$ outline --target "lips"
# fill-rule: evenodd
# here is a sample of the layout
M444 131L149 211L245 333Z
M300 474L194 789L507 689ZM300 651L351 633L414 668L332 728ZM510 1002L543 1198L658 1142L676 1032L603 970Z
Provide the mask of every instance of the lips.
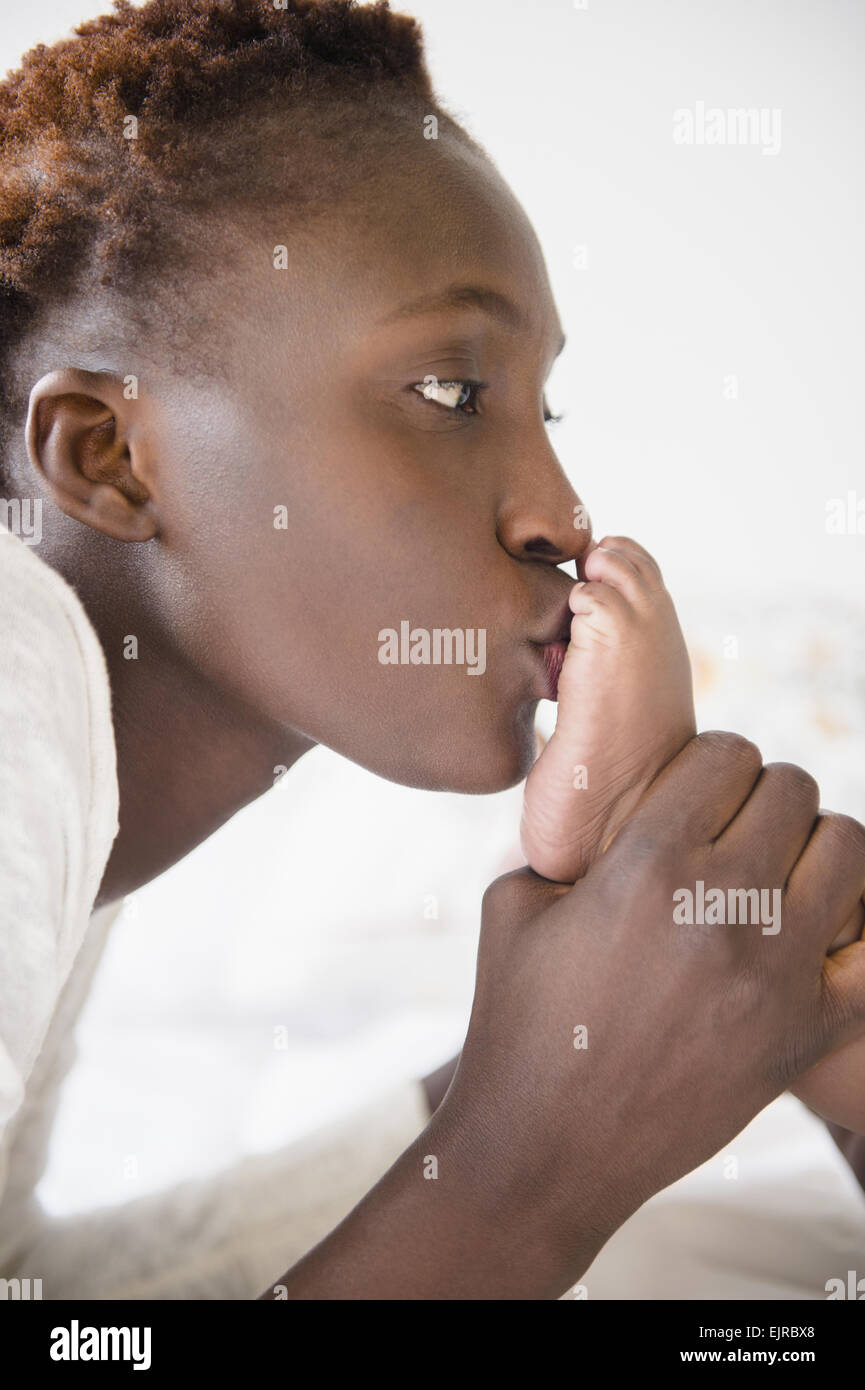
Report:
M548 688L548 699L556 701L558 693L558 683L567 650L567 642L560 640L544 644L543 651L547 674Z
M564 601L559 603L546 625L545 629L532 642L543 662L545 688L543 697L555 701L557 697L558 683L570 639L573 616L567 598L572 586L572 580L566 587Z

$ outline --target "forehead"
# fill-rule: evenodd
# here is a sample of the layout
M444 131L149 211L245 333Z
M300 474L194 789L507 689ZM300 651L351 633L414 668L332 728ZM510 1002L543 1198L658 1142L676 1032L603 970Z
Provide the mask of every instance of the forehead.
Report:
M247 254L238 259L233 276L247 318L279 335L313 332L316 340L365 334L381 323L397 325L425 305L444 314L461 306L487 309L504 325L512 308L513 327L559 344L561 330L540 245L523 209L487 158L475 149L452 138L441 142L423 141L351 185L341 200L300 228L285 233L280 270L258 251L255 272ZM268 216L265 227L274 235L279 229L279 217ZM487 303L473 302L471 290L483 290Z

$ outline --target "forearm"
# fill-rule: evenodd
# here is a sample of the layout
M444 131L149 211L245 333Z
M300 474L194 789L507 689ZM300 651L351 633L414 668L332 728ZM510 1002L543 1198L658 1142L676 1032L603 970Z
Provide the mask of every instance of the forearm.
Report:
M378 1184L328 1237L312 1250L263 1295L264 1299L317 1300L515 1300L555 1299L579 1279L612 1231L599 1235L586 1215L585 1234L570 1242L563 1255L558 1234L561 1228L548 1206L546 1194L523 1193L518 1176L504 1177L500 1153L489 1162L475 1138L466 1144L452 1133L452 1126L434 1119ZM570 1233L580 1229L577 1194L565 1225Z

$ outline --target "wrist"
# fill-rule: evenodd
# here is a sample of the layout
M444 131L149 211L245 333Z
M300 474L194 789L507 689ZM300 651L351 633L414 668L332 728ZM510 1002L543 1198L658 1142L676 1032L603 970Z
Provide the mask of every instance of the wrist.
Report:
M482 1125L464 1125L446 1105L385 1175L335 1230L284 1275L263 1297L296 1300L542 1300L559 1298L589 1265L605 1239L581 1228L574 1210L569 1213L569 1230L578 1234L562 1243L561 1228L550 1223L546 1193L528 1190L518 1174L505 1179L499 1152L489 1150Z
M429 1115L433 1116L441 1103L450 1085L459 1059L459 1054L449 1060L433 1072L422 1078L421 1083L425 1094Z
M443 1238L438 1248L440 1268L453 1291L447 1297L495 1299L556 1299L578 1281L624 1218L602 1210L601 1175L587 1159L585 1183L577 1177L584 1165L573 1155L567 1180L557 1179L546 1154L540 1162L523 1163L508 1138L498 1139L499 1125L490 1124L482 1112L463 1109L453 1094L438 1110L428 1126L399 1161L405 1191L428 1208ZM421 1193L421 1180L429 1191Z

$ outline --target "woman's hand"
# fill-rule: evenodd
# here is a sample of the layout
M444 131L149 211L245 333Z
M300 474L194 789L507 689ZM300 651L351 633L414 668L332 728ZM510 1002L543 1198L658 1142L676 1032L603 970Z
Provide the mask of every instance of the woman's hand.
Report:
M823 1055L865 1032L865 942L849 947L827 973L825 953L865 886L865 828L845 817L824 816L814 825L812 779L795 766L762 766L758 750L737 735L699 735L666 767L608 851L573 888L548 882L525 868L496 881L485 895L475 998L467 1037L452 1084L425 1131L341 1226L283 1278L281 1296L292 1298L556 1298L580 1277L613 1231L650 1196L711 1156ZM717 889L780 889L780 930L765 933L759 925L676 925L673 895L699 881Z
M814 822L814 781L798 768L777 764L763 769L754 746L733 735L711 734L695 738L661 775L643 805L601 861L572 889L548 884L525 869L497 881L486 894L474 1010L460 1065L439 1114L479 1112L477 1165L503 1193L518 1185L524 1202L576 1251L583 1248L572 1218L590 1211L607 1235L648 1197L715 1153L764 1106L829 1051L865 1032L865 943L857 944L829 963L824 954L865 887L865 828L847 817L827 815ZM674 893L701 880L708 889L780 889L780 931L755 925L673 925Z

